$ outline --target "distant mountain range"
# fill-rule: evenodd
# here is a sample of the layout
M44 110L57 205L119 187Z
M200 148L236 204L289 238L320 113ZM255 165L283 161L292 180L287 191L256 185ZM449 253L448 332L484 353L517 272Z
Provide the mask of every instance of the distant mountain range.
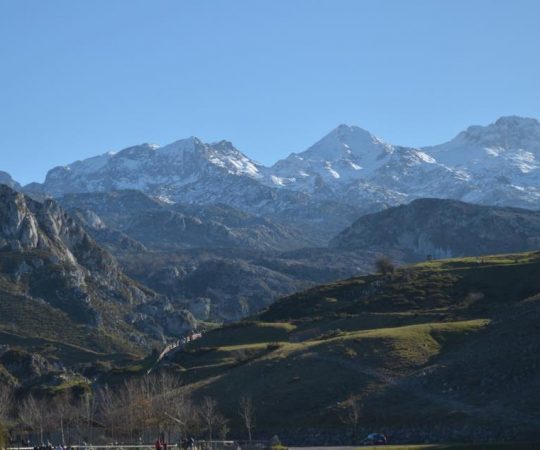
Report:
M40 200L53 196L91 237L115 256L128 274L205 320L233 320L254 313L280 297L312 285L368 272L377 256L386 253L398 263L421 260L427 256L440 257L531 250L538 247L538 213L512 209L496 209L494 205L535 209L540 206L540 123L534 119L505 116L489 126L471 126L448 143L420 149L391 145L358 127L341 125L301 154L294 153L269 168L255 162L226 141L208 144L194 137L163 146L144 144L90 158L50 170L43 184L35 183L22 187L6 173L0 173L0 182ZM490 205L485 207L466 204L462 201ZM426 197L456 200L418 200Z
M361 215L424 197L449 198L482 204L536 208L540 207L540 123L535 119L511 116L502 118L487 126L471 126L449 142L431 147L413 148L389 144L359 127L341 125L305 151L293 154L270 167L259 165L226 141L208 144L194 137L178 141L163 147L147 144L131 147L115 153L111 152L50 170L43 184L34 183L26 187L28 193L58 197L68 194L103 192L125 189L139 190L163 201L186 204L222 204L284 223L301 227L310 238L322 242L327 241Z

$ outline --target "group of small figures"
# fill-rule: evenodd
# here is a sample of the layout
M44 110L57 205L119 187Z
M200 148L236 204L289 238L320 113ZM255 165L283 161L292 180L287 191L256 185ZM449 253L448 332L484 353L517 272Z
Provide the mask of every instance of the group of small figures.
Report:
M47 443L47 445L43 444L38 446L38 445L33 446L33 450L74 450L73 447L69 446L62 445L54 446L50 443Z
M185 450L194 450L195 448L195 440L193 437L189 437L182 440L182 442L178 444L178 448L180 449L181 448ZM155 450L167 450L167 444L165 440L161 438L158 438L155 443Z

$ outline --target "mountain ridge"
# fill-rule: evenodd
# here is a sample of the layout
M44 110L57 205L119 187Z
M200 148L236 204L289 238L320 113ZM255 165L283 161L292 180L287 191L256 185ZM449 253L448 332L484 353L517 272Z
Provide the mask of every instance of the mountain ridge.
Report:
M366 213L422 197L451 198L479 203L536 207L540 205L540 124L536 119L506 116L487 126L471 126L446 143L427 147L415 148L390 144L359 127L341 124L303 152L294 153L268 167L256 162L225 140L208 144L194 137L177 141L162 147L144 144L51 169L41 187L42 191L56 197L70 193L96 192L123 189L138 189L164 201L198 204L223 203L255 214L278 216L292 212L304 217L302 222L313 224L314 220L308 218L307 205L319 205L330 202L356 208L358 213ZM329 213L324 219L333 222Z
M425 198L415 200L409 204L401 205L363 216L333 239L329 244L338 248L357 249L376 248L382 251L399 251L404 252L408 261L422 260L429 256L436 259L453 257L474 256L515 251L530 251L540 249L540 211L533 211L519 208L478 205L450 199L437 199Z

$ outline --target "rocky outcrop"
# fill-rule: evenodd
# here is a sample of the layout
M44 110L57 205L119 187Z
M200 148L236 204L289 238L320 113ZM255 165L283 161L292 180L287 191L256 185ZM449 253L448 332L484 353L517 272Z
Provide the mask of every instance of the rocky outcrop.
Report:
M16 297L24 296L24 302L43 302L59 313L62 320L96 329L106 330L125 342L147 345L155 339L162 340L169 336L175 336L179 326L168 326L163 317L167 312L177 314L165 308L167 300L149 289L135 282L124 274L115 258L101 247L87 234L78 221L69 215L53 200L38 202L2 184L0 191L0 299L3 315L0 319L0 327L10 327L13 319L23 324L23 329L16 330L24 335L40 333L41 329L29 320L25 322L20 316L9 316L9 314L20 314L15 306L5 302L17 302ZM150 336L145 336L142 323L159 331ZM127 317L134 314L138 314L138 320L130 322ZM86 218L95 218L94 225L99 230L99 221L91 214ZM26 314L32 315L33 310L27 310ZM154 305L149 311L146 305ZM180 315L188 313L179 310Z
M338 248L357 249L378 249L382 251L400 251L405 253L410 260L420 260L430 256L436 259L444 258L537 250L540 246L540 212L514 208L475 205L452 200L430 199L418 199L409 204L396 207L362 217L332 240L331 245Z
M70 213L78 218L84 226L98 241L113 244L114 239L125 241L119 247L127 247L126 238L130 239L145 247L156 250L162 250L200 248L239 248L259 250L265 249L274 250L297 248L314 244L298 230L289 226L280 225L272 221L223 204L205 205L170 204L151 197L139 191L131 190L124 190L102 193L70 194L57 199Z
M0 171L0 184L3 184L8 186L13 189L19 190L21 189L21 185L12 178L11 175L6 172L2 171Z
M14 377L21 382L25 382L53 371L63 371L63 366L60 362L53 363L37 353L28 353L23 351L9 350L0 357L0 364Z

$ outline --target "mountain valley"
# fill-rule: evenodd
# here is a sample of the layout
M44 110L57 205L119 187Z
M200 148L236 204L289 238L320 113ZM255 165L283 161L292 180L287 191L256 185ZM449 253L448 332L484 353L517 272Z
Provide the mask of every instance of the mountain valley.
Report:
M21 396L31 392L46 397L62 391L88 392L94 384L117 386L151 372L174 374L197 402L208 396L217 399L233 429L239 430L236 398L240 387L256 400L258 416L265 419L260 431L307 443L350 432L346 417L352 404L361 411L363 432L393 424L387 431L405 442L413 435L429 440L462 438L466 440L514 439L518 434L537 439L538 419L537 335L540 226L540 123L534 119L503 117L491 125L470 127L448 143L421 149L392 145L358 127L341 125L305 151L293 154L269 167L256 163L226 141L208 144L192 137L161 147L147 143L51 169L44 182L21 186L8 174L0 171L0 384L15 387ZM164 358L160 353L194 330L203 330L203 337Z

